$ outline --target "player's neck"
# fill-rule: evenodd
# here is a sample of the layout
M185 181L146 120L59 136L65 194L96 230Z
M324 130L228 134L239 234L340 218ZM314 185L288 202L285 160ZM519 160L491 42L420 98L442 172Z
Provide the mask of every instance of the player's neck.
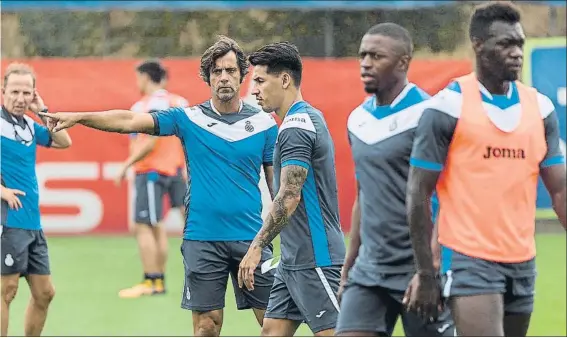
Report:
M391 87L386 90L380 91L375 93L376 99L376 106L390 106L394 101L401 93L409 82L406 78L401 81L398 81L395 85Z
M493 76L491 71L486 70L486 71L479 67L476 67L476 73L477 79L486 89L490 93L494 95L504 95L509 91L510 81L503 81Z
M303 101L303 98L300 90L299 90L292 92L284 98L283 103L280 108L276 110L276 114L281 118L283 119L288 112L289 110L296 102Z
M150 84L146 90L145 89L145 93L148 97L149 96L160 90L164 90L162 89L164 88L158 85Z
M240 99L237 95L231 100L226 102L219 100L214 95L212 98L212 104L215 111L221 114L227 114L236 113L240 111L240 106L241 104Z

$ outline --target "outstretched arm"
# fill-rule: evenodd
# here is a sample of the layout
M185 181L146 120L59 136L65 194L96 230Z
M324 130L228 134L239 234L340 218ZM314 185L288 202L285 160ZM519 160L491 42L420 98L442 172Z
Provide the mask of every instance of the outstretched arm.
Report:
M98 129L103 131L123 133L137 133L155 134L155 127L154 120L150 114L143 114L137 113L127 110L110 110L110 111L86 113L77 113L80 115L78 123L94 129Z
M38 115L38 113L47 111L47 108L43 100L36 89L34 94L34 98L29 107L31 111L39 117L45 126L35 123L34 125L37 142L41 146L59 149L64 149L70 147L72 143L71 139L67 131L54 132L49 130L48 119L43 116Z
M91 128L110 132L125 133L142 133L163 136L169 136L178 134L178 125L183 123L187 119L184 108L177 107L153 112L148 114L135 112L128 110L112 110L100 112L72 113L59 113L55 114L43 113L38 114L48 118L53 132L69 128L76 124L81 124Z

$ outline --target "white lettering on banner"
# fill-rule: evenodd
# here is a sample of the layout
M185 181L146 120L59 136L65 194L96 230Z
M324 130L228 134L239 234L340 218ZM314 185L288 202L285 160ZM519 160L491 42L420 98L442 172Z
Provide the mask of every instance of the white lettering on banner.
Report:
M558 104L562 106L566 106L567 104L567 88L565 87L559 87L557 91L557 100Z
M50 181L65 180L90 181L100 179L100 162L44 162L37 165L37 174L40 198L40 204L44 206L67 207L75 207L79 209L79 213L74 215L50 214L42 216L42 223L46 232L58 232L79 233L91 231L100 225L104 212L103 202L99 194L90 189L72 188L46 188L46 183ZM119 169L120 163L104 163L102 173L104 179L113 179Z

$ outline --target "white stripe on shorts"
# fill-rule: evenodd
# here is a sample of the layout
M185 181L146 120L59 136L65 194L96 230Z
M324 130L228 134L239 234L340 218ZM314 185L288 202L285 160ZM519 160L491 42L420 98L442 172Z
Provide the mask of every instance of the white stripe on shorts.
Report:
M453 280L452 271L453 270L448 270L446 273L446 282L443 288L443 293L442 291L443 297L447 298L450 297L450 293Z
M326 292L335 308L336 308L337 312L340 312L338 302L334 292L333 291L324 273L321 268L317 267L315 269L321 281Z
M150 222L153 226L157 224L157 217L155 193L155 183L152 181L147 181L148 204Z

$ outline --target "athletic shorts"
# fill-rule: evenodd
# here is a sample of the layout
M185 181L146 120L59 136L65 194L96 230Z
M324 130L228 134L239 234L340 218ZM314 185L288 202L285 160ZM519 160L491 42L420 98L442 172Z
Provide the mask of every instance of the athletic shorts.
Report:
M6 223L7 218L7 214L9 207L8 203L4 200L1 200L0 203L0 226L5 225ZM0 177L0 184L3 186L5 186L4 180Z
M289 270L279 266L275 276L275 281L270 294L268 308L265 314L265 318L283 319L304 322L308 325L313 333L335 328L339 309L337 294L340 282L341 266L324 267L298 270Z
M147 173L137 174L135 178L135 189L136 193L135 204L135 222L140 224L155 225L161 221L163 217L163 197L168 194L173 208L184 206L184 198L187 190L187 186L182 175L172 176L161 175L155 172Z
M47 242L43 230L29 230L2 226L0 249L2 262L1 265L1 275L8 275L18 274L22 275L34 274L41 275L50 275L50 269Z
M5 225L6 223L7 218L7 214L9 207L8 203L6 201L2 200L0 203L0 225Z
M447 306L434 323L424 321L414 313L405 311L402 301L405 291L401 291L409 284L413 274L401 274L384 276L385 281L384 286L366 286L349 279L343 292L340 305L341 309L336 330L337 333L358 332L369 332L379 335L391 336L399 317L401 317L405 335L409 337L423 336L428 337L449 337L455 335L455 326ZM395 285L394 289L387 287L387 285Z
M263 249L260 263L254 275L254 290L248 291L244 286L241 290L238 286L238 275L239 265L249 248L251 241L232 241L212 242L184 240L181 247L185 270L185 277L181 308L194 311L204 312L223 309L225 305L225 299L228 277L230 275L233 285L238 310L254 308L263 310L267 308L270 291L274 281L275 269L269 269L262 274L261 267L263 263L273 258L273 250L271 246Z
M177 174L178 175L170 177L170 181L167 192L168 193L172 209L173 208L179 208L184 206L184 200L187 190L187 183L180 170Z
M522 263L501 263L489 261L464 255L446 247L441 248L441 264L443 288L443 296L448 298L452 297L480 295L485 294L502 294L504 298L504 308L505 314L529 314L533 312L536 274L535 258Z

